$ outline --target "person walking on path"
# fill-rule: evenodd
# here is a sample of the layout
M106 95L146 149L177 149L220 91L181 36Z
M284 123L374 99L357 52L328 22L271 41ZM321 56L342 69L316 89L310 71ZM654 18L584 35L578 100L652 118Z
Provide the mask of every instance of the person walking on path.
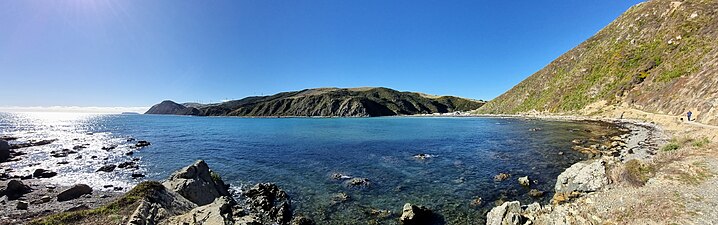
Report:
M692 112L690 111L687 112L687 117L688 121L691 121Z

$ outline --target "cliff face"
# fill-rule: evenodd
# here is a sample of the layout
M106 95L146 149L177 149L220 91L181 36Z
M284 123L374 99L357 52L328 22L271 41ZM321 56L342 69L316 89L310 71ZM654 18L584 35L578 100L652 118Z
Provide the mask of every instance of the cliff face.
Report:
M505 93L488 103L478 111L482 113L516 113L532 111L547 112L569 112L579 110L593 103L604 102L608 105L623 104L633 108L656 113L680 115L691 109L699 122L718 124L718 47L718 2L705 0L676 1L664 0L653 0L634 6L591 38L558 58Z
M166 100L162 102L151 107L145 114L163 114L186 115L200 115L201 112L197 109L193 107L187 107L169 100Z
M439 113L474 110L482 106L484 102L449 96L433 97L411 92L402 92L385 88L321 88L290 92L285 92L269 96L250 97L239 100L230 101L219 104L200 106L198 115L211 116L252 116L261 117L284 116L311 116L334 117L365 117L403 115ZM163 102L155 106L164 105ZM171 112L171 109L164 112Z

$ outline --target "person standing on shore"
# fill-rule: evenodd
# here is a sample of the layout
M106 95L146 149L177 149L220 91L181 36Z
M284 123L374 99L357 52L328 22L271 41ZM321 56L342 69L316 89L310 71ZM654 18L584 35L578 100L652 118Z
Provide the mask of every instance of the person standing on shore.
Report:
M687 112L687 117L688 121L691 121L692 112L690 111Z

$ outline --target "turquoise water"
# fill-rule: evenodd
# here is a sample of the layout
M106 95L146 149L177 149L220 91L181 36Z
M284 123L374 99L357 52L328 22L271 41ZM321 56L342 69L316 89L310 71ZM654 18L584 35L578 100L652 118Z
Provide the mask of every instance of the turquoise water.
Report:
M571 150L571 139L603 136L616 130L607 124L495 118L423 118L401 117L365 118L292 118L268 119L139 115L84 115L48 114L0 114L0 135L18 136L20 141L31 139L59 138L54 144L29 148L24 160L2 164L3 168L12 168L18 174L42 167L51 167L60 172L59 176L48 180L56 183L85 182L99 188L107 184L126 188L140 181L131 179L129 170L118 170L112 173L94 173L104 163L117 163L140 157L140 172L147 174L146 179L164 180L170 173L199 159L203 159L235 189L259 182L275 182L289 193L296 212L311 218L320 224L395 224L405 202L424 205L439 213L448 224L483 224L483 216L497 201L512 200L548 202L557 175L570 165L586 157ZM80 160L72 156L62 159L48 157L48 151L71 147L83 143L90 146L78 154L85 155ZM344 182L330 178L335 173L370 179L371 186L362 188L347 187ZM515 180L522 175L538 181L530 187L548 192L544 198L532 198L527 195L529 188L521 187ZM135 151L131 157L124 154L131 150L127 138L150 141L153 145ZM332 196L341 192L348 194L352 200L339 203L332 200ZM503 182L495 182L492 177L501 172L511 173L513 177ZM433 156L423 161L412 156L421 153ZM119 145L115 150L107 151L99 149L108 145ZM483 200L479 206L470 203L479 196ZM65 160L69 164L55 165L59 160ZM95 159L89 159L93 155L100 155Z

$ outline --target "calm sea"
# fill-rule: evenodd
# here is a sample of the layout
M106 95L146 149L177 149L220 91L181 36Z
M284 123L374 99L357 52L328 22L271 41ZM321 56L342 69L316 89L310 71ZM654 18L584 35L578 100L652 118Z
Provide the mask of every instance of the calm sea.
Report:
M427 206L442 215L448 224L482 224L485 213L498 202L513 200L547 202L551 196L556 177L567 167L585 157L571 150L571 139L590 138L615 132L608 124L495 118L423 118L401 117L365 118L292 118L271 119L140 115L105 115L50 113L0 113L0 134L20 138L12 143L32 140L59 139L50 145L20 149L27 154L19 161L3 163L0 167L18 175L26 175L38 168L54 170L60 175L46 180L62 185L85 183L101 190L105 185L128 188L140 181L129 177L132 172L140 172L148 176L143 179L160 180L167 178L170 173L199 159L203 159L230 184L237 189L261 182L275 182L290 194L295 212L314 219L318 224L395 224L405 202ZM330 177L335 173L370 179L371 185L365 188L352 188ZM102 165L129 161L139 157L140 170L118 169L111 173L95 172ZM525 175L538 182L530 187L548 192L543 198L528 197L529 188L521 187L515 179ZM87 147L65 157L51 157L49 152L83 145ZM150 146L137 150L131 148L134 142L127 142L129 138L151 141ZM501 172L512 173L511 179L496 183L492 177ZM347 193L352 200L339 203L331 199L336 193ZM422 153L433 156L423 161L412 156ZM471 204L477 197L482 199L479 205ZM101 148L115 145L115 149L107 151Z

